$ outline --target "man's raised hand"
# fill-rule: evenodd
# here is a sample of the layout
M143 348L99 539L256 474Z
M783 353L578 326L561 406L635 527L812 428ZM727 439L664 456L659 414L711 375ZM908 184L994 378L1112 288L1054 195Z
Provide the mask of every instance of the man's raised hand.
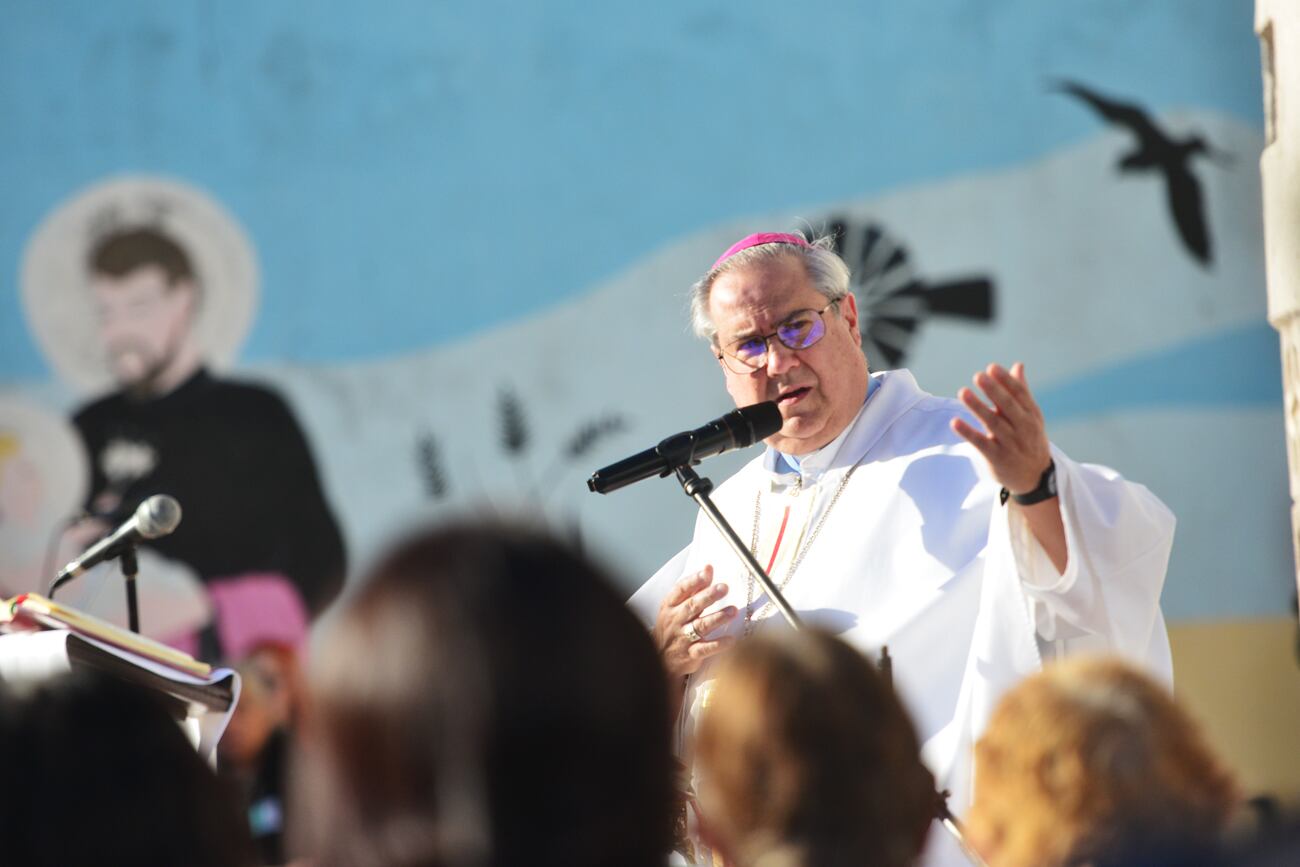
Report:
M992 364L972 377L988 404L972 388L964 387L958 393L959 399L980 421L984 430L979 430L961 419L955 419L950 423L953 430L976 448L988 461L994 477L1013 494L1026 493L1036 488L1042 475L1052 461L1043 415L1026 382L1023 363L1016 362L1009 371L998 364Z

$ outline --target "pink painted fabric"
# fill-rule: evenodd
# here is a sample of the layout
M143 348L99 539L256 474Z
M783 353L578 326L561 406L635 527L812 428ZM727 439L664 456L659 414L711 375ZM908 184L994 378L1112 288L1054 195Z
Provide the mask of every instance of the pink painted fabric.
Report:
M711 270L715 270L730 257L743 250L756 246L774 243L784 243L804 247L812 246L802 236L788 233L754 233L736 242L723 253L714 263Z
M224 659L231 662L241 660L258 647L270 643L285 645L301 652L305 650L309 627L309 616L296 588L286 577L278 573L249 573L233 577L213 580L206 585L212 601L217 627L217 636ZM169 638L166 643L192 655L198 652L198 635L192 634Z
M217 633L224 654L228 660L240 660L262 644L274 642L300 650L304 649L308 634L309 620L305 606L293 584L280 573L250 573L233 578L211 581L209 588L217 615Z

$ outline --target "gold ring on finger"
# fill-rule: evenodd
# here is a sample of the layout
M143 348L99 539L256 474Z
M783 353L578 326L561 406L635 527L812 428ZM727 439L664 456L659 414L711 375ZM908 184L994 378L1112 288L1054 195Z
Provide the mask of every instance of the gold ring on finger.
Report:
M682 630L683 635L692 643L701 641L703 637L698 631L696 627L696 621L692 620L685 625Z

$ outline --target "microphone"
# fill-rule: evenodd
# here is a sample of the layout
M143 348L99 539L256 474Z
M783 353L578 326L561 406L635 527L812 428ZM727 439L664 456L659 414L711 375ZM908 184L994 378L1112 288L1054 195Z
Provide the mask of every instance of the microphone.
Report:
M97 542L68 564L59 572L50 588L51 594L63 584L102 562L117 556L126 547L142 540L161 538L173 532L181 521L182 511L179 502L171 496L161 494L150 497L141 503L132 516L109 535Z
M784 423L776 402L769 401L734 410L697 429L670 436L654 447L598 470L588 479L589 491L605 494L647 478L668 475L681 466L694 464L708 457L749 446L778 432Z

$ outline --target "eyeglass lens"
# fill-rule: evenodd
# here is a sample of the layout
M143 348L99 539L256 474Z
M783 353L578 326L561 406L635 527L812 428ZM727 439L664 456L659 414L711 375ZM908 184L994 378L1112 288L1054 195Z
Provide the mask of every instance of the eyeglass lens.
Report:
M730 354L750 367L757 367L761 365L767 351L768 339L774 335L784 346L795 350L808 348L820 340L825 331L825 325L821 315L816 310L802 310L796 312L779 324L775 333L766 337L754 336L734 344Z

